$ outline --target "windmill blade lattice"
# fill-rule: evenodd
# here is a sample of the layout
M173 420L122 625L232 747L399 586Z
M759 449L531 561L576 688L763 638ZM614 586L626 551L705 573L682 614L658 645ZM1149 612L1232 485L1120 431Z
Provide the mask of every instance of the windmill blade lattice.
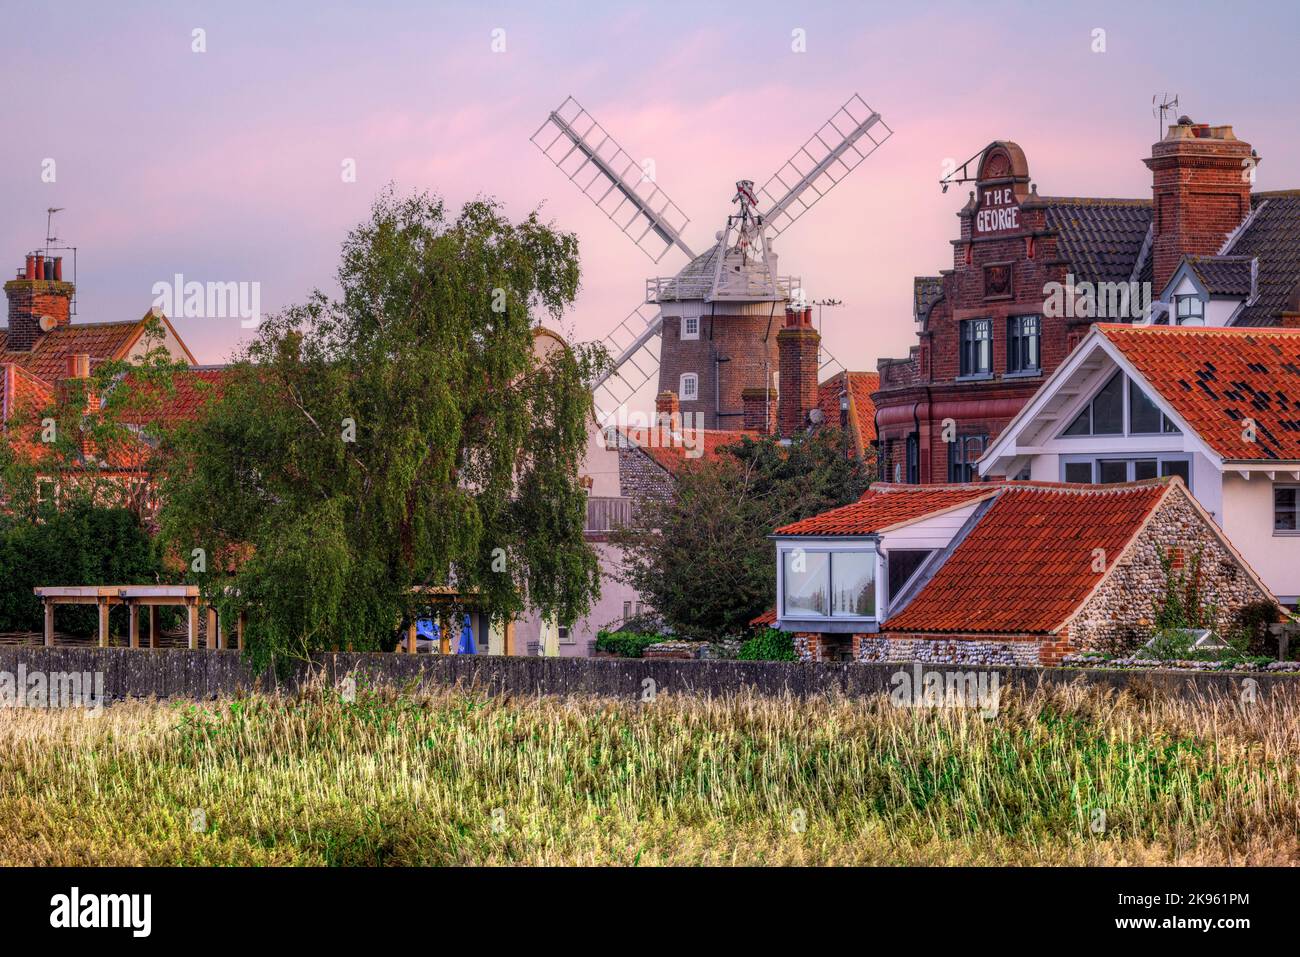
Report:
M602 341L613 362L612 368L593 383L594 400L598 419L603 422L616 414L619 407L625 405L645 384L658 375L660 356L662 317L657 307L644 304L637 307Z
M856 93L764 184L758 193L759 208L770 236L775 237L796 221L887 140L893 133L877 113Z
M530 139L553 163L653 261L658 262L674 245L692 259L695 255L680 235L690 220L656 183L644 173L643 167L626 152L571 95L547 119Z

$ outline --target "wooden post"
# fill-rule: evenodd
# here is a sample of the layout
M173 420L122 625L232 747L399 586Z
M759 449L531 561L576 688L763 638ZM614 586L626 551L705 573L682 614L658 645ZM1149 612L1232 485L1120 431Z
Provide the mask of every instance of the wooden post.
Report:
M504 654L508 656L515 654L515 622L512 617L505 625Z
M236 633L237 649L241 651L244 649L245 612L240 611L237 616L236 627Z
M135 649L140 648L139 635L139 608L135 601L128 600L129 624L129 647Z
M101 597L97 600L98 614L98 635L100 647L108 647L109 640L109 617L108 615L109 607L106 599Z
M54 647L55 642L54 635L54 613L55 603L48 598L44 598L44 645L47 647Z
M155 605L149 605L149 648L160 648L160 639L159 608Z
M198 604L196 599L188 599L186 602L187 622L188 640L188 647L192 650L197 650L198 646L199 616L199 611Z
M224 622L221 616L218 614L215 615L216 625L216 638L217 642L216 647L223 650L227 648L227 638L224 627Z
M208 650L212 650L217 648L217 613L214 607L208 606L206 610L206 621L207 625L206 630L205 645Z
M439 654L444 656L450 654L449 626L449 619L444 615L439 617Z
M413 619L408 623L407 638L407 652L410 654L415 654L417 650L417 630L415 620Z

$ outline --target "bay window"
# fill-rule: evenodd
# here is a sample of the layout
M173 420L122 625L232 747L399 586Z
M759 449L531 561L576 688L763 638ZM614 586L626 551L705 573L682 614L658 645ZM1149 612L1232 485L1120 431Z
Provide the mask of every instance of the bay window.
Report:
M876 616L876 571L878 556L874 547L796 547L781 548L780 581L780 617L787 619L870 619Z

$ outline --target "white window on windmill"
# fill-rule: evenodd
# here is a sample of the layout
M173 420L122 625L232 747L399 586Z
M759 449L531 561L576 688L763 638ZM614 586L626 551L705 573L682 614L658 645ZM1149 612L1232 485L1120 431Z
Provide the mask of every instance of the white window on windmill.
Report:
M693 401L698 399L698 375L695 373L683 373L680 378L679 387L679 393L681 401Z
M681 324L681 339L686 340L697 340L699 337L699 316L687 316L682 319Z

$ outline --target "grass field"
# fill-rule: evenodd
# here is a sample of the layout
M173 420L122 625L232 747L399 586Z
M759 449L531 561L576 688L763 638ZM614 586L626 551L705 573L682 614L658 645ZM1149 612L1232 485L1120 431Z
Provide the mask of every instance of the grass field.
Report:
M10 711L0 714L0 864L907 864L1296 863L1300 853L1300 697L1243 705L1234 699L1173 700L1070 688L1004 698L1000 714L989 720L970 710L898 710L887 701L659 698L651 704L603 700L493 699L471 693L406 694L361 690L350 704L324 688L286 699L255 697L207 704L125 703L93 715L76 711Z

